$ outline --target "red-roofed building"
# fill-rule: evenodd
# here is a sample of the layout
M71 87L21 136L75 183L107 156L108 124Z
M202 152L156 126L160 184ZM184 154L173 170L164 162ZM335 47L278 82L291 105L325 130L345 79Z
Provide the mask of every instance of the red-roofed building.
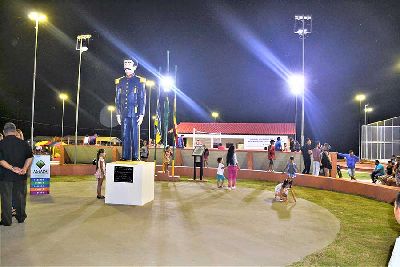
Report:
M215 147L221 142L225 147L228 145L233 144L240 149L262 149L269 144L270 140L272 139L276 140L277 136L281 137L282 143L282 148L284 143L288 143L288 138L295 135L295 123L203 123L181 122L177 127L177 131L179 135L183 135L186 140L186 147L193 147L193 145L198 140L208 147Z

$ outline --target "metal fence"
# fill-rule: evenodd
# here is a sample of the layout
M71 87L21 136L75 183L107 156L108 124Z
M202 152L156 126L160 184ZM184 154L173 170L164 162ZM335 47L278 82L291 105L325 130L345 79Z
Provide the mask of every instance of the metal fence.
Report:
M389 119L368 124L362 126L361 143L361 158L371 160L386 160L390 159L394 155L400 155L400 117L395 117Z

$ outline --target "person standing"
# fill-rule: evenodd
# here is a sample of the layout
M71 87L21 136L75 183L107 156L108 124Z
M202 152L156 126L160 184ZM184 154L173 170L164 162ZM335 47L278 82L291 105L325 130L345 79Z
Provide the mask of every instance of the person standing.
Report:
M146 140L143 141L143 146L141 148L140 156L142 161L147 161L149 156L149 147Z
M319 176L321 160L321 154L320 143L321 142L317 141L313 150L312 151L312 156L313 160L312 167L312 175L317 176Z
M355 166L358 161L359 161L359 157L355 156L353 150L349 150L349 153L347 154L342 153L338 153L338 155L345 158L346 160L348 171L349 177L350 175L351 180L356 180L355 177Z
M279 137L277 137L277 140L275 144L275 151L282 151L282 147L281 138Z
M236 188L236 184L237 172L239 168L238 163L237 157L235 151L235 147L232 145L231 145L228 150L226 160L228 167L228 190L235 190Z
M184 145L184 135L181 135L178 137L177 148L182 148L186 147Z
M332 165L330 156L329 152L330 148L330 146L328 143L324 143L323 150L321 154L321 164L324 170L324 176L326 177L330 177L332 168Z
M116 117L118 122L122 127L122 160L139 160L140 134L140 125L142 124L145 111L146 96L145 83L145 78L134 75L138 65L137 60L127 59L124 62L124 68L126 76L116 79L116 96L115 100L116 108Z
M106 154L104 149L99 149L97 153L96 159L96 169L95 178L96 176L98 182L97 187L97 199L102 199L106 198L101 194L102 185L104 180L106 176L106 167L105 158Z
M305 167L303 171L301 172L304 174L310 174L311 162L311 153L312 155L311 140L308 138L307 137L305 145L301 148L302 153Z
M28 143L16 137L17 133L15 124L9 122L4 125L4 138L0 143L0 166L1 171L0 184L1 206L2 210L1 215L1 225L8 226L12 224L12 200L14 201L16 210L16 218L19 223L23 223L27 217L25 209L26 205L27 181L27 176L26 174L32 163L33 155L30 147Z
M291 136L289 139L289 148L291 152L295 152L295 142L293 138Z
M270 144L267 149L268 151L268 157L269 163L267 171L272 172L274 171L273 168L275 157L275 148L274 144L275 142L274 140L270 140Z

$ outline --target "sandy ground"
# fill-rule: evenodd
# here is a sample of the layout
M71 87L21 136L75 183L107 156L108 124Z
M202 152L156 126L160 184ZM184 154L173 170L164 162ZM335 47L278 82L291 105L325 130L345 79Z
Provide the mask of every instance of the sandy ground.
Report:
M325 247L334 240L340 228L339 222L328 210L300 198L296 204L288 204L273 201L273 192L242 188L232 191L217 189L212 184L187 182L173 183L155 183L155 201L142 207L134 206L104 205L104 201L95 198L96 181L68 183L59 182L51 184L51 196L28 196L27 212L28 218L24 224L18 224L15 220L10 227L0 226L1 242L1 265L8 265L201 265L287 265Z

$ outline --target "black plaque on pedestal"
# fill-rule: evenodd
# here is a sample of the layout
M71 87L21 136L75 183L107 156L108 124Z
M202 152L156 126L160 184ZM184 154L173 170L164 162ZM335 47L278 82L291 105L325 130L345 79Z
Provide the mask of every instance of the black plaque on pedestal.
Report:
M120 182L133 183L133 167L121 166L115 166L114 171L114 182Z

